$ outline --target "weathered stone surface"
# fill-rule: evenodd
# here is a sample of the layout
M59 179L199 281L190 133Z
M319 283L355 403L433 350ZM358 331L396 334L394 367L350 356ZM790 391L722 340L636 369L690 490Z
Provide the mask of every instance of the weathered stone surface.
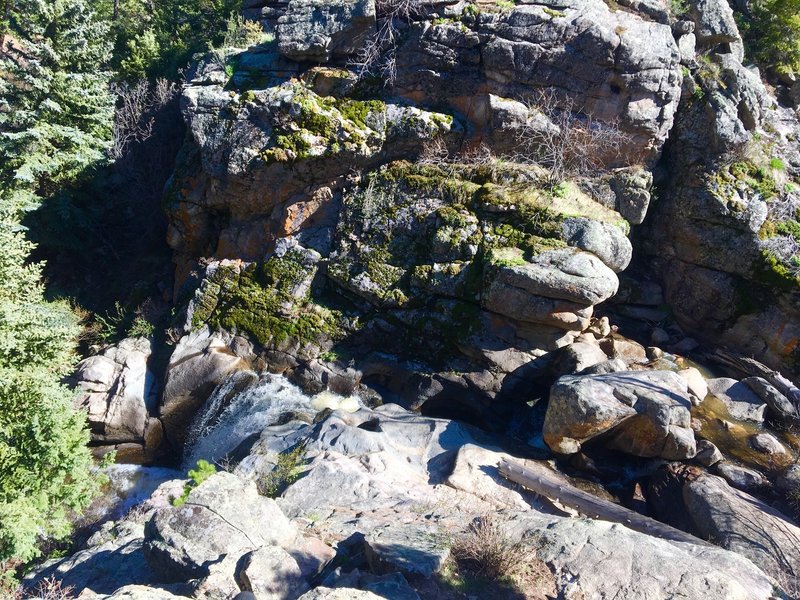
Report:
M700 0L692 5L691 13L696 25L695 32L698 43L706 47L724 43L742 42L730 4L725 0Z
M679 543L674 544L629 530L622 525L584 519L561 519L549 523L541 517L528 514L519 515L509 523L509 529L520 535L527 531L536 541L537 555L553 569L559 588L582 594L586 598L621 598L641 600L666 600L684 595L693 599L764 600L772 597L772 587L767 577L749 561L713 547Z
M547 251L534 257L531 262L523 265L499 266L493 276L491 286L518 288L530 294L587 305L593 305L609 298L617 291L618 280L614 272L592 254L567 249Z
M335 56L347 56L357 51L370 35L375 35L375 0L336 0L332 1L312 0L290 0L284 15L278 19L277 28L278 51L291 60L303 61L326 62Z
M167 368L166 381L159 413L167 437L179 446L185 441L187 433L186 429L197 411L220 382L231 372L246 368L249 364L241 357L236 355L231 348L232 338L228 336L212 333L207 326L181 338L174 350Z
M245 481L233 475L222 472L213 476L192 491L184 505L159 510L147 524L145 532L144 554L153 571L166 581L188 580L209 575L209 566L225 558L234 560L231 568L235 567L235 559L248 552L267 545L276 545L290 541L298 534L273 500L260 496L254 483Z
M640 168L617 169L611 181L611 187L616 197L616 208L625 219L632 225L638 225L642 223L647 213L651 197L649 191L652 184L652 174L647 170Z
M781 577L786 571L797 573L800 566L800 548L795 541L800 538L800 529L786 516L753 497L730 487L719 477L704 475L695 481L687 483L684 488L684 498L686 507L701 535L714 539L721 546L748 558L774 577Z
M581 444L602 433L613 431L607 445L640 456L659 456L670 459L693 457L696 450L694 436L690 426L690 402L685 381L671 371L637 371L599 375L562 377L553 385L544 424L544 440L555 451L567 454L579 452Z
M567 218L562 225L563 239L570 245L593 254L602 260L604 264L617 273L623 271L630 263L632 256L632 246L627 237L618 226L585 218Z
M178 600L186 597L182 595L176 595L166 590L153 587L134 585L130 585L119 588L112 594L108 596L101 596L106 600Z
M450 553L450 542L440 534L436 526L394 524L389 526L371 531L365 536L365 555L372 571L378 573L390 573L398 571L408 575L416 575L430 578L442 569Z
M73 380L82 392L75 402L76 407L86 409L93 440L102 443L143 442L149 414L155 411L157 402L157 381L147 364L152 350L152 343L144 338L128 338L98 354L85 359L78 364Z
M769 482L765 476L756 470L741 466L728 462L718 462L715 467L715 472L722 477L732 486L738 489L748 492L757 492L769 486Z
M707 381L709 392L723 402L733 418L738 419L745 419L760 422L764 420L764 415L767 405L746 384L731 378L715 378Z
M294 600L308 590L308 586L296 561L286 550L276 546L267 546L246 554L241 560L237 577L242 590L253 592L259 600Z
M554 369L560 375L571 374L581 372L600 363L605 362L608 358L599 345L582 342L577 342L564 347L558 353Z

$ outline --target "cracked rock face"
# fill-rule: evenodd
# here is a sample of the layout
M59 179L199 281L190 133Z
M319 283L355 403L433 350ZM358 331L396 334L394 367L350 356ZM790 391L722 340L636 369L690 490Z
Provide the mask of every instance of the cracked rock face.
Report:
M375 30L375 0L290 0L284 15L278 19L277 29L278 49L280 53L291 60L300 61L326 62L334 56L349 56L358 50Z

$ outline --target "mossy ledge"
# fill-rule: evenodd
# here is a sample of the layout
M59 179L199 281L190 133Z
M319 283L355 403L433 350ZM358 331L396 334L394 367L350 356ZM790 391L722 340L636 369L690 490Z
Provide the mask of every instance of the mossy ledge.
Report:
M191 323L193 329L208 325L215 329L222 329L248 336L255 342L266 348L278 346L289 340L318 344L341 337L340 314L313 301L308 293L297 295L304 280L310 276L309 269L291 255L274 257L263 263L252 263L241 268L237 266L221 264L209 273L195 296Z

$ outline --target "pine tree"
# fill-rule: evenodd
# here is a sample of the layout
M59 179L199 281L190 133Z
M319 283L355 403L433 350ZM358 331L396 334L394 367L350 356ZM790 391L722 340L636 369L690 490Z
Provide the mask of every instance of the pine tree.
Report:
M45 301L40 265L28 263L32 247L21 224L24 213L104 159L110 136L113 104L108 88L110 74L103 69L110 57L109 28L96 20L87 0L17 0L9 3L0 47L0 261L0 572L4 571L4 560L29 560L38 554L37 541L43 537L61 538L69 532L69 513L84 508L98 488L98 478L93 474L85 416L72 410L72 392L58 382L73 364L74 342L78 329L75 317L65 302Z
M22 208L28 208L36 197L48 196L62 183L73 179L85 169L103 160L108 143L113 113L113 99L108 88L110 73L104 69L110 58L109 25L95 19L87 0L17 0L11 7L8 32L0 65L0 188Z

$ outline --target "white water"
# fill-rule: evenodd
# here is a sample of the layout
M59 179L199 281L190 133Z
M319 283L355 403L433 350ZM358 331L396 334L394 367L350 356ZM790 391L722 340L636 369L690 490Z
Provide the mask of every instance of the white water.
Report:
M236 385L235 376L228 378L218 386L196 418L192 428L193 432L185 450L184 468L194 468L198 460L203 459L213 462L232 452L251 435L261 432L264 428L277 423L282 414L292 411L302 413L312 418L317 412L326 408L354 411L362 405L356 397L343 397L326 391L312 397L305 394L282 376L262 374L256 382L230 398L231 392Z
M114 464L102 470L108 477L108 490L100 497L84 512L83 521L92 522L108 519L115 520L123 516L133 507L149 498L153 492L160 484L173 479L180 479L185 477L185 473L170 469L159 467L150 467L128 464Z

